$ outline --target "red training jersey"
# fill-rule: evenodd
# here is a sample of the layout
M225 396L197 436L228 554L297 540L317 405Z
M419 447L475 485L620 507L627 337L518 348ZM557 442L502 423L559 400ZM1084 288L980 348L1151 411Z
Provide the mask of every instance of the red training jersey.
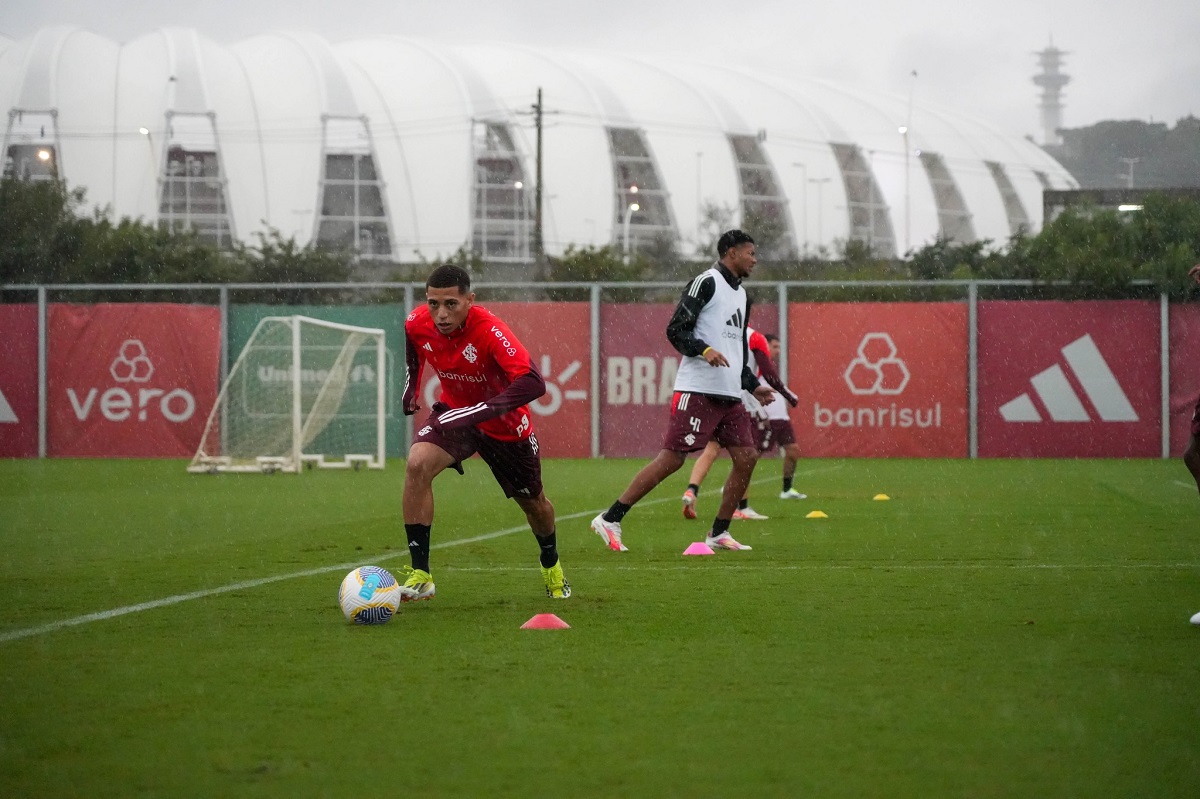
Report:
M436 329L428 306L417 307L407 318L405 324L406 344L409 355L404 395L405 407L409 413L416 405L416 393L420 390L422 369L427 363L438 376L441 386L440 401L455 409L480 405L497 396L519 378L536 370L526 349L502 320L482 306L472 305L462 327L447 336ZM527 403L480 422L475 426L494 439L510 441L526 438L532 433L531 415ZM411 356L415 351L415 369Z
M770 348L769 343L764 335L754 328L749 328L748 347L755 361L755 376L760 378L764 375L760 363L770 360Z

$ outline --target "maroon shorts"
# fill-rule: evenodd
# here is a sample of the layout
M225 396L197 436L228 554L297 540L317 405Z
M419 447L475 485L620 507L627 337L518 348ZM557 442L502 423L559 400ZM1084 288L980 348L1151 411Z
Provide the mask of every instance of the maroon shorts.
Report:
M533 498L539 496L543 490L540 459L536 435L530 434L527 438L514 441L497 440L483 433L473 426L440 432L427 423L415 431L414 442L433 443L456 459L456 468L477 452L491 470L496 480L508 498L516 497Z
M1198 399L1193 412L1190 430L1192 436L1200 440L1200 399Z
M692 452L704 449L710 439L716 441L723 447L754 447L756 443L751 417L739 398L726 398L689 392L675 392L672 399L672 410L667 432L664 437L662 447L673 452Z
M759 450L764 453L775 447L782 448L796 442L794 428L789 420L779 419L772 419L763 421L756 420L755 424L757 429Z

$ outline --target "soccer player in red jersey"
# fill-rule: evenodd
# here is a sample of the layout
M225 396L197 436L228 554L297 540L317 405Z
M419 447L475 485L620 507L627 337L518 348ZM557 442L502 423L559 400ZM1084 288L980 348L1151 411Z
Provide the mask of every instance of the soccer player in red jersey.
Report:
M426 282L426 303L406 318L406 376L402 400L405 415L416 414L422 369L428 365L440 378L441 393L423 424L416 431L408 455L403 492L403 515L412 565L402 591L403 602L433 598L436 589L429 568L429 550L434 511L433 479L449 466L462 473L462 463L477 452L491 470L502 491L522 508L541 549L540 563L548 597L567 599L572 592L564 576L557 551L555 510L543 492L540 458L528 404L545 394L545 382L525 347L499 317L475 303L469 275L461 266L445 264L433 270Z

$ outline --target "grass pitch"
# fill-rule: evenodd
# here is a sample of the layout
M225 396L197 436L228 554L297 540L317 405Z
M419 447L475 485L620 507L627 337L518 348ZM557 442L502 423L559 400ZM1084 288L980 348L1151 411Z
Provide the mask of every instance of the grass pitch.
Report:
M382 472L196 477L173 461L0 461L0 796L333 797L376 792L427 797L934 797L1185 796L1200 786L1200 631L1187 623L1200 606L1200 499L1179 461L813 461L801 463L797 483L809 500L780 502L777 459L759 463L752 502L770 521L734 523L733 533L754 551L683 558L682 550L705 533L728 462L718 462L701 495L699 520L685 522L678 509L687 467L635 507L624 524L630 553L609 553L587 525L613 500L644 461L548 461L546 490L558 509L560 552L575 596L563 603L544 597L534 543L515 504L504 501L483 464L473 459L465 477L439 477L432 568L439 594L376 629L348 626L336 605L337 584L352 566L375 562L398 573L408 557L399 516L402 461ZM524 632L519 625L538 612L556 612L572 629Z

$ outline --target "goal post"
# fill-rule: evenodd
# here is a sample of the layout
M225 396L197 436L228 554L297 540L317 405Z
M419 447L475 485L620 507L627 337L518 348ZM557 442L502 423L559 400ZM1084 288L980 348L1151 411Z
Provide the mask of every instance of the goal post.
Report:
M244 472L299 472L306 468L344 469L383 468L385 464L386 424L386 339L384 330L330 322L301 315L264 317L260 320L230 370L207 419L199 447L187 470L194 473Z

